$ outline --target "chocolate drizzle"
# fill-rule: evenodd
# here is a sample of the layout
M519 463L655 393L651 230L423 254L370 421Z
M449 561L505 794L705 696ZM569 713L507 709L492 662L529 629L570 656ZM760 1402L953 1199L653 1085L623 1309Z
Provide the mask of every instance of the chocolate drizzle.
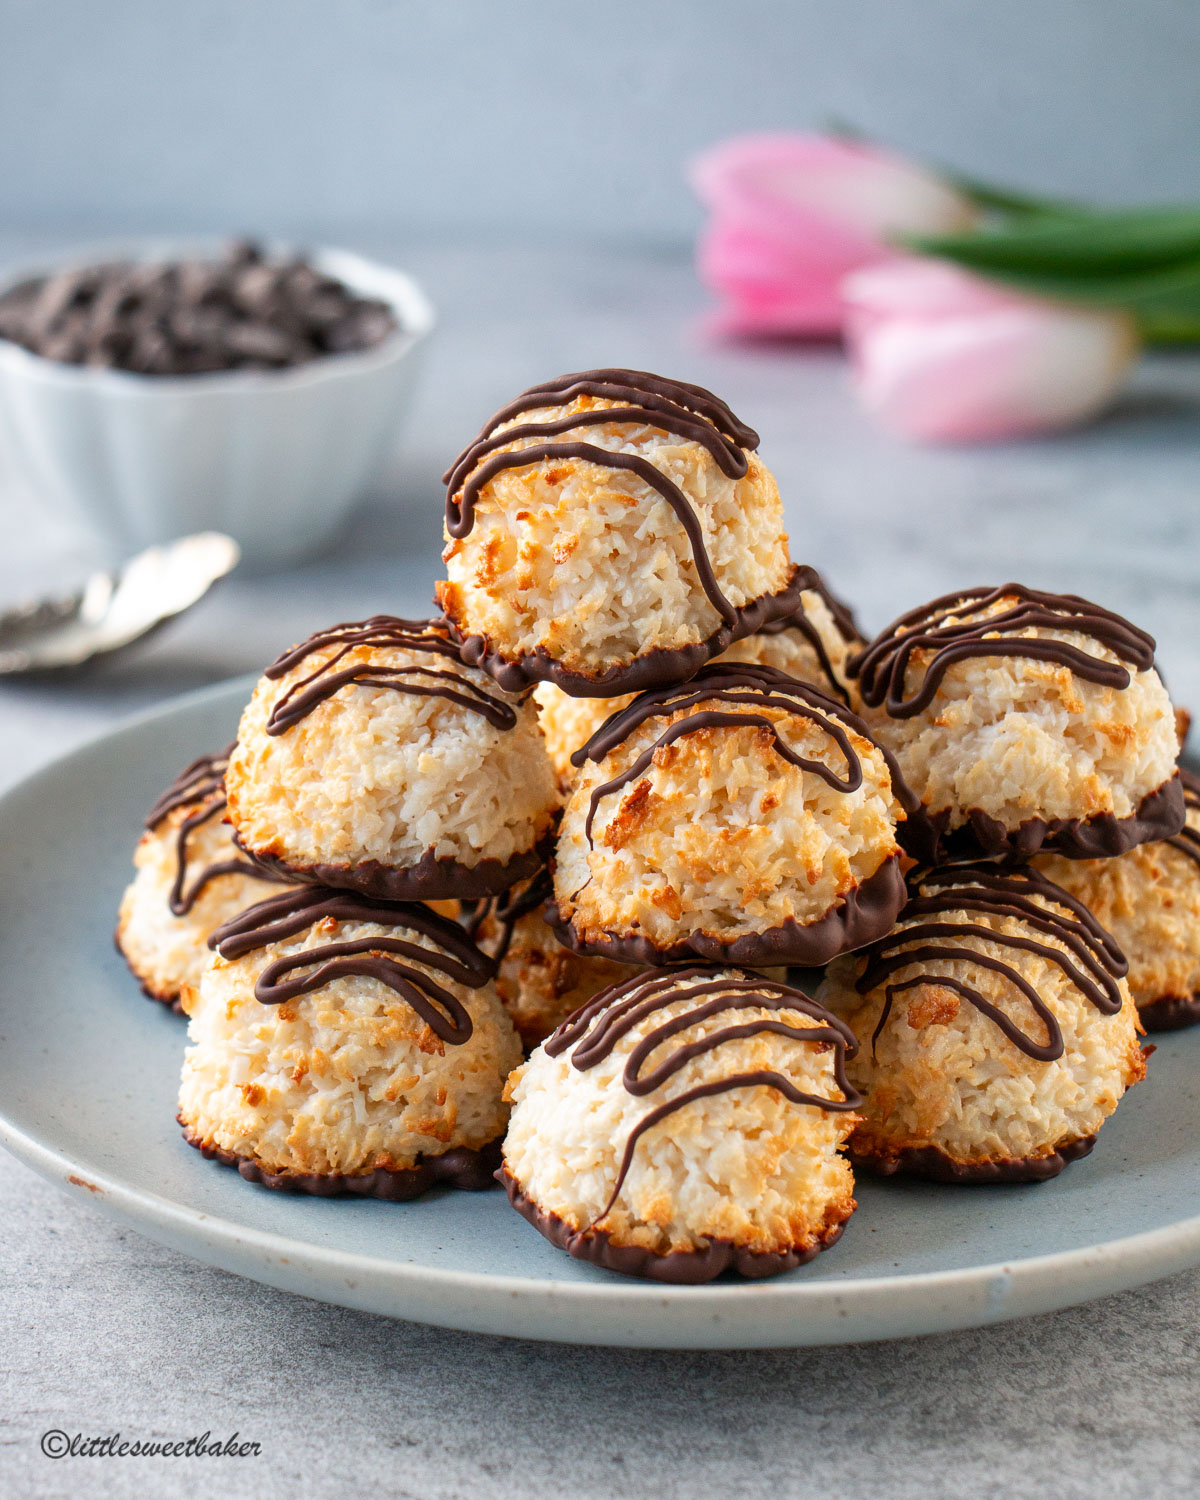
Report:
M571 1066L583 1072L609 1057L618 1042L642 1023L679 1001L700 1002L649 1027L628 1054L620 1077L628 1094L644 1098L667 1083L694 1058L713 1052L729 1041L768 1033L834 1050L833 1073L842 1098L825 1098L799 1089L787 1076L770 1069L755 1069L696 1085L652 1108L629 1133L610 1198L589 1229L605 1218L613 1208L631 1167L638 1142L649 1129L692 1102L746 1087L763 1086L774 1089L791 1102L836 1112L850 1112L863 1101L846 1077L845 1062L858 1048L851 1029L803 993L746 971L732 979L713 966L695 966L674 970L656 970L638 974L601 992L569 1017L543 1045L548 1056L559 1057L572 1047ZM643 1072L653 1053L686 1030L716 1015L743 1010L798 1011L819 1023L807 1028L767 1015L724 1026L692 1041L680 1044Z
M1087 1000L1103 1014L1117 1014L1123 1005L1119 981L1129 968L1117 945L1082 903L1033 869L977 865L942 868L914 878L915 893L902 913L897 930L862 951L867 965L855 983L859 995L878 988L897 972L916 967L919 971L896 983L886 983L884 1006L872 1037L873 1054L897 996L925 984L949 990L993 1021L1008 1039L1030 1058L1048 1063L1064 1055L1064 1040L1056 1017L1030 982L1012 965L960 940L984 941L999 948L1035 954L1055 965ZM1047 1038L1041 1042L968 983L923 966L930 964L960 962L998 974L1026 999ZM942 915L963 913L1017 919L1024 928L1053 939L1053 944L990 926L983 922L938 920Z
M407 620L380 614L363 621L341 624L317 633L283 654L264 672L267 679L279 680L315 653L334 647L333 654L310 674L292 685L273 705L265 731L272 736L282 735L342 688L351 685L367 685L412 695L444 699L484 718L497 730L512 730L518 721L513 707L484 689L463 673L461 653L436 622ZM338 670L338 664L359 645L379 650L402 650L421 653L453 663L452 667L361 662Z
M600 802L641 775L651 765L658 750L691 733L712 728L756 727L769 732L776 752L786 763L816 775L835 791L850 794L863 784L862 763L847 734L848 729L870 739L870 732L861 719L811 685L803 683L774 668L758 664L712 663L689 682L647 691L606 720L584 746L572 754L572 764L580 768L588 761L600 763L648 719L667 718L706 703L730 704L730 710L702 709L668 725L625 771L592 790L584 832L589 841ZM843 776L819 761L799 755L784 742L776 722L754 708L777 710L809 721L824 731L845 763ZM893 757L881 749L890 770L894 793L908 812L918 805L906 786Z
M233 744L218 753L198 758L178 776L156 801L146 819L146 828L153 831L174 812L183 807L194 808L180 823L175 836L176 871L168 898L169 910L177 917L187 916L210 881L225 875L241 875L264 880L276 880L280 877L265 872L247 859L234 857L209 864L188 885L189 841L195 830L223 815L227 805L224 786L224 776Z
M593 370L566 375L532 388L498 411L443 476L447 486L446 529L451 539L465 538L473 529L476 500L486 484L501 471L572 458L610 469L632 473L665 499L687 534L701 588L727 628L737 621L737 610L721 591L706 547L700 517L683 491L647 458L576 440L560 441L561 436L583 427L601 425L646 426L702 444L728 478L739 479L748 471L746 451L756 449L759 435L736 418L727 405L704 388L639 371L619 368ZM549 421L526 423L496 431L527 411L565 406L582 397L614 401L616 405L579 411ZM532 438L547 439L505 452L496 450Z
M469 910L464 906L462 925L472 939L478 942L480 931L485 921L491 919L498 926L498 937L489 944L490 956L497 965L504 959L511 945L517 924L521 918L544 907L553 895L552 877L544 866L529 882L525 889L518 891L515 886L500 895L474 902Z
M1200 868L1200 832L1186 823L1179 833L1165 840ZM1187 811L1200 812L1200 778L1182 765L1179 770L1185 808L1185 818Z
M1154 665L1155 641L1122 617L1074 595L1039 592L1012 582L991 589L981 588L945 595L898 618L846 665L849 675L858 679L864 704L883 708L892 719L912 718L930 706L949 668L967 658L1016 657L1046 661L1066 667L1083 680L1118 689L1127 688L1132 678L1122 662L1141 672ZM1116 662L1097 657L1064 640L1023 634L1035 629L1086 634L1120 659ZM930 653L928 662L915 664L919 679L910 692L907 678L915 656ZM965 613L976 614L1004 601L1016 601L984 618L955 619Z
M775 637L791 629L801 635L815 655L820 669L831 691L849 707L850 697L831 661L823 639L801 603L793 614L766 623L756 634ZM828 609L839 634L846 645L862 644L862 636L850 608L832 593L819 573L805 564L797 568L796 586L804 591L816 593Z
M478 989L494 976L495 965L457 924L418 903L389 903L330 888L306 887L266 899L215 930L208 945L228 961L332 922L363 922L407 929L429 940L432 947L378 934L303 949L270 962L257 977L254 996L261 1004L279 1004L314 991L339 978L359 974L383 984L404 999L439 1038L450 1045L463 1045L472 1035L472 1022L460 1000L414 964L421 964L468 988Z

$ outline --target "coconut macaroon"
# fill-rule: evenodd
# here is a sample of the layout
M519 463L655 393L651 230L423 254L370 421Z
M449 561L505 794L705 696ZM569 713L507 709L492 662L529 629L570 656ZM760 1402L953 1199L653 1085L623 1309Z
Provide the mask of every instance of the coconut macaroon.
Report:
M1025 859L1044 846L1074 858L1115 856L1138 844L1175 835L1183 824L1182 789L1175 774L1178 749L1173 709L1154 665L1154 639L1119 616L1072 595L1046 594L1012 583L945 596L899 618L848 664L857 681L862 711L879 741L891 750L926 812L906 825L903 842L921 860L1013 853Z
M854 1164L887 1176L895 1172L955 1182L1040 1181L1091 1150L1096 1134L1127 1088L1145 1075L1133 998L1124 979L1126 964L1113 939L1080 902L1032 869L969 865L923 874L894 933L862 951L831 964L817 998L848 1023L862 1044L848 1074L865 1098L849 1150Z
M716 397L699 387L630 369L602 369L567 375L533 388L498 411L447 473L446 580L437 586L437 599L463 645L464 659L482 664L506 688L549 679L574 696L608 697L681 679L746 635L795 611L805 579L791 564L776 481L754 452L759 438Z
M1041 871L1081 901L1113 936L1129 962L1128 984L1144 1028L1149 1031L1174 1030L1200 1022L1200 780L1187 770L1181 770L1187 820L1183 831L1171 839L1144 844L1115 859L1069 860L1057 855L1039 855L1034 862Z
M509 1113L501 1096L508 1073L521 1059L520 1043L490 981L494 968L458 925L415 903L389 903L330 888L302 887L262 902L212 935L216 955L197 989L184 991L191 1043L183 1066L178 1115L189 1143L268 1187L327 1195L348 1193L407 1200L439 1181L466 1188L486 1187L498 1162L497 1142Z
M237 851L225 814L224 774L230 747L224 751L197 759L178 776L152 807L134 854L135 877L122 897L115 937L117 946L146 994L181 1013L180 992L185 985L196 985L208 962L207 938L216 927L269 894L278 886Z
M836 1241L854 1207L852 1170L840 1150L854 1124L858 1096L846 1078L845 1062L856 1046L850 1030L801 992L738 969L699 966L643 972L595 997L572 1017L511 1077L508 1091L514 1104L500 1176L512 1203L543 1235L570 1254L610 1269L663 1281L704 1282L728 1269L753 1278L792 1269Z
M815 569L799 567L796 577L805 584L794 612L731 645L718 660L764 664L811 683L852 707L845 668L847 659L864 642L849 608L832 593ZM570 696L551 682L542 682L533 691L541 707L540 722L554 767L563 786L569 784L576 774L570 757L615 713L628 706L634 693L610 698L582 698Z
M630 975L629 967L604 958L573 953L561 944L545 920L544 909L552 894L552 882L547 870L500 896L479 902L463 914L463 925L481 948L497 965L495 988L528 1051L546 1038L572 1013L601 990Z
M568 947L622 961L651 964L699 957L751 966L817 965L888 932L905 898L896 834L907 794L860 719L816 690L764 665L711 664L688 684L644 693L605 725L574 758L580 772L566 803L556 851L552 924Z
M349 887L391 900L487 897L536 872L544 862L538 846L551 833L559 797L532 700L506 695L488 676L463 664L444 631L432 624L379 616L319 632L280 657L261 678L243 715L226 775L229 812L239 846L261 865L291 878Z

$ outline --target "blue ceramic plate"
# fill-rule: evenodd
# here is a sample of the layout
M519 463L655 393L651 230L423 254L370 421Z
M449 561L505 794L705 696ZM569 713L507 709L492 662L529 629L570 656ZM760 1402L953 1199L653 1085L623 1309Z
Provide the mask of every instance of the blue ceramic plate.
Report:
M573 1342L668 1347L749 1347L847 1342L954 1329L1053 1309L1143 1283L1200 1262L1200 1032L1163 1038L1149 1073L1102 1131L1094 1153L1046 1185L968 1189L863 1181L856 1212L840 1244L806 1267L764 1283L672 1288L631 1281L571 1260L541 1239L496 1192L473 1194L439 1190L412 1204L297 1197L259 1189L185 1145L173 1118L185 1024L142 996L113 949L110 933L145 808L183 763L232 737L249 684L240 681L190 696L105 736L24 782L0 801L0 974L0 1141L43 1175L150 1236L213 1264L289 1291L374 1312L469 1330Z

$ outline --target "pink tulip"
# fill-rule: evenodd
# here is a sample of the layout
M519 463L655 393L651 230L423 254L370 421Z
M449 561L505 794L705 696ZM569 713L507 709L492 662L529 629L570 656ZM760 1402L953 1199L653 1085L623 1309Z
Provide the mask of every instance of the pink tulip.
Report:
M889 236L906 233L948 233L967 227L974 217L970 203L936 177L900 157L853 142L818 135L768 134L735 138L704 153L690 165L691 184L712 216L698 243L698 275L726 303L719 327L733 333L836 336L843 320L838 288L845 274L896 254L884 243Z
M843 284L848 339L857 390L868 409L899 435L925 441L967 442L1003 439L1072 426L1093 417L1111 401L1139 347L1133 320L1123 312L1075 307L1028 297L937 260L907 259L853 273Z

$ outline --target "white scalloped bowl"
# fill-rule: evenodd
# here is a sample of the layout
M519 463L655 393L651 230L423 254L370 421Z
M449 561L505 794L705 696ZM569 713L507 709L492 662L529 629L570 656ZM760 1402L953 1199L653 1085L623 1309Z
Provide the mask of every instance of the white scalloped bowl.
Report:
M321 249L305 258L362 295L380 298L392 306L401 327L376 347L278 371L156 376L53 362L0 339L0 431L19 476L41 503L73 516L116 558L153 543L212 528L233 536L251 568L281 567L310 555L339 531L355 503L370 490L391 455L414 388L424 341L436 322L433 306L410 276L347 251ZM217 243L157 240L95 247L55 260L13 269L0 279L0 289L49 272L115 259L145 261L216 255Z

